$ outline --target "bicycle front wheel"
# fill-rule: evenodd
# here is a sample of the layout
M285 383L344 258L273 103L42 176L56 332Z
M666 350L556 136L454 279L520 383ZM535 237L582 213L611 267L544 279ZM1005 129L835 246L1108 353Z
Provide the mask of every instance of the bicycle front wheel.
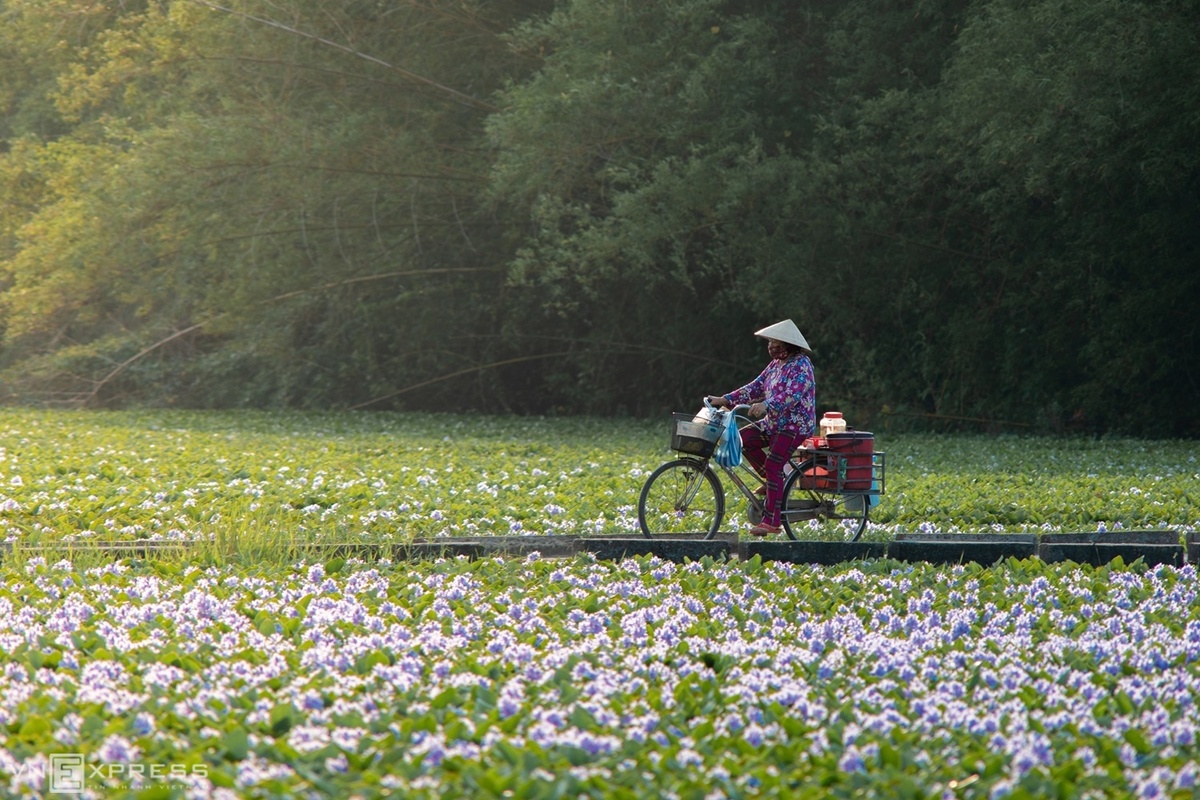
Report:
M724 491L716 475L705 462L693 459L679 459L663 464L650 475L642 489L638 505L638 521L644 535L649 539L658 534L702 534L704 539L713 539L723 519L725 503Z
M802 460L785 483L781 522L789 539L858 541L868 524L869 504L866 495L846 494L822 490L833 488L823 483L832 479L825 477L821 462L816 458Z

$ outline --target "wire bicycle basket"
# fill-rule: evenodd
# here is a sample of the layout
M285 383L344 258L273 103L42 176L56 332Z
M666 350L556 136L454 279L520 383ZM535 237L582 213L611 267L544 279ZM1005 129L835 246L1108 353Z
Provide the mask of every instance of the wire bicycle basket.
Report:
M719 411L708 418L704 413L694 414L675 412L672 416L670 450L702 458L711 457L724 430L724 425Z

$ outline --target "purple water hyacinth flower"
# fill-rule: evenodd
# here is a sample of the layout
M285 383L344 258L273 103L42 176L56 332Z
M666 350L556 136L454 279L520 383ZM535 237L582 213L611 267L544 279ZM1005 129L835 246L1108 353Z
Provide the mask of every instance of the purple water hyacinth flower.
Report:
M1053 748L1048 738L1043 734L1032 732L1008 740L1007 749L1011 757L1010 763L1016 775L1023 775L1032 770L1039 767L1050 766L1053 762Z
M1006 778L998 781L993 785L989 793L990 800L1001 800L1012 795L1016 782L1010 778Z
M1158 800L1169 797L1169 789L1175 777L1170 770L1159 768L1154 770L1150 774L1136 775L1130 780L1133 790L1133 796L1142 800Z
M866 772L866 765L862 756L858 749L852 746L847 748L839 759L838 766L841 771L848 773Z
M127 763L135 761L140 757L141 750L124 737L114 734L106 737L97 752L98 759L105 763Z
M589 732L583 732L578 739L577 746L588 754L593 756L610 753L618 749L620 745L620 740L614 736L608 736L596 735Z
M368 733L367 729L355 727L335 727L331 734L331 742L343 750L351 751L355 751L358 747L363 738Z
M1197 741L1197 729L1198 723L1195 721L1185 721L1181 720L1172 723L1170 727L1170 741L1177 746L1183 748L1190 748L1194 746Z
M331 743L331 736L329 730L323 725L302 724L294 727L288 732L287 738L288 744L298 752L305 753L319 750Z
M246 758L239 762L237 768L237 785L244 788L252 787L265 782L275 780L287 780L295 774L290 766L275 762L269 762L256 754L252 753Z
M516 715L522 711L522 698L506 694L502 694L497 703L497 712L503 720Z
M138 736L147 736L155 732L157 726L154 719L150 714L144 712L136 715L133 724L133 729Z

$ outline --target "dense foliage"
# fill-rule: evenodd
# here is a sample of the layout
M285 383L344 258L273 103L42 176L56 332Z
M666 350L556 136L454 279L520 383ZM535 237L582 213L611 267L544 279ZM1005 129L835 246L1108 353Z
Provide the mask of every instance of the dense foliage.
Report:
M821 405L845 409L865 427L886 407L898 413L1161 435L1200 434L1197 243L1200 206L1200 12L1186 0L801 0L675 0L659 3L589 0L341 2L0 0L0 401L234 407L493 409L542 412L651 413L745 382L765 357L749 332L785 316L795 318L817 350Z

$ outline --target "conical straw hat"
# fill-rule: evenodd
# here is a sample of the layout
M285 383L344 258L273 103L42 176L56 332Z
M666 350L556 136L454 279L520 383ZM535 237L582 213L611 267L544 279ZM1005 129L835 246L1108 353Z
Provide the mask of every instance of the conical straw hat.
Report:
M798 346L805 350L812 351L809 345L791 318L756 331L755 335L768 339L772 339Z

